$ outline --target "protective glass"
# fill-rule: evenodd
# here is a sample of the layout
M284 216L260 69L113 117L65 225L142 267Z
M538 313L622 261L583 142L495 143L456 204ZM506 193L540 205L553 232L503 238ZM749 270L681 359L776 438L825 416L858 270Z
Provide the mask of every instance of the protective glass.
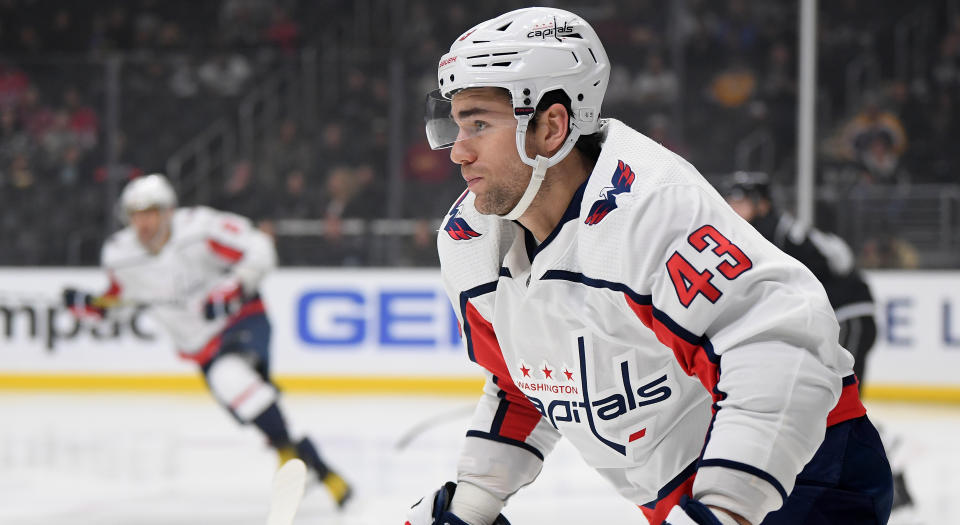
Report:
M514 117L493 117L482 114L466 118L459 125L452 116L452 102L441 95L439 89L427 94L426 101L425 127L428 141L432 149L436 150L452 147L454 143L473 138L500 128L516 129L517 121Z

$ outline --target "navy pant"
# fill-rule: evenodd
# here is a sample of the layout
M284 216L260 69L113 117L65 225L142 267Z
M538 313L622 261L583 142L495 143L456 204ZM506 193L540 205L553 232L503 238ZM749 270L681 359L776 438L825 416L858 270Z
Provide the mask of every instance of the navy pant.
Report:
M893 485L890 467L878 433L867 417L863 416L827 428L824 441L813 458L797 477L795 487L782 508L769 514L763 521L762 525L886 525L889 518L893 497Z
M236 322L222 332L220 347L216 355L202 367L202 372L206 375L211 365L221 356L231 353L239 354L250 361L255 369L264 380L269 382L269 346L271 334L271 326L267 317L264 313L256 313L248 316Z

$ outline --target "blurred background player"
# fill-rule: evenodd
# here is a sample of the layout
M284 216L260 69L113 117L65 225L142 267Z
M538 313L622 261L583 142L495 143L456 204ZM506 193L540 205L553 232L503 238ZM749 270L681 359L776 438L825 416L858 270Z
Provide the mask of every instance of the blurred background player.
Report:
M877 335L874 301L869 286L856 266L853 251L843 239L836 235L808 227L800 223L790 214L777 208L773 203L771 179L767 173L738 171L732 174L722 185L726 199L733 209L773 244L809 268L824 287L840 326L840 344L854 355L855 360L853 369L860 382L857 387L863 386L867 356L874 346ZM912 506L912 499L907 489L902 470L894 469L894 510L900 510Z
M269 347L271 327L258 291L261 280L277 265L273 239L253 226L245 217L200 206L176 209L177 197L171 185L163 175L153 174L132 180L121 193L120 210L128 226L109 238L102 249L102 264L111 280L107 293L97 296L66 288L63 300L76 315L102 317L112 308L134 305L147 306L154 319L166 329L176 344L181 357L197 363L213 396L240 424L254 424L278 453L279 464L299 456L329 491L336 504L342 507L352 494L349 485L322 460L310 438L292 439L278 403L279 391L269 377Z

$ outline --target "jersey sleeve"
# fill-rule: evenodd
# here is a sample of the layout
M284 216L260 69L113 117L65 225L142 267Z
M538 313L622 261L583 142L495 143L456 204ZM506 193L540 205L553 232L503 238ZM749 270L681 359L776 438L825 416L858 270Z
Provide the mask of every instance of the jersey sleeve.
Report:
M505 501L519 489L535 480L542 468L544 457L552 450L560 435L526 399L518 399L509 390L500 388L499 378L488 371L483 394L476 408L457 466L458 481L471 483L485 489L498 498Z
M544 419L541 414L512 381L491 322L487 320L492 312L496 280L462 292L445 278L445 285L459 320L468 356L485 370L486 379L483 393L475 411L458 464L458 480L481 487L504 501L522 487L532 482L539 474L545 457L553 448L559 438L559 432Z
M639 322L671 350L686 374L695 375L713 397L713 417L692 493L702 502L730 509L755 523L780 506L793 487L795 478L823 441L828 415L840 397L844 375L851 373L852 359L838 344L838 326L822 287L809 270L771 245L709 188L693 184L664 184L634 202L619 264L632 289L643 292L625 300Z
M205 224L205 241L212 256L221 263L230 268L230 272L240 280L245 291L249 293L255 291L266 274L276 267L277 261L275 246L271 237L257 228L247 219L235 214L210 210L212 211Z
M124 287L116 270L118 261L122 256L122 244L117 238L119 234L114 234L106 241L101 249L101 266L107 274L108 282L108 288L99 296L103 299L106 299L107 303L114 302L118 303L123 299L124 291Z
M799 223L789 215L782 214L777 222L778 227L772 241L780 249L803 264L822 282L832 278L831 268L828 259L811 239L810 230Z

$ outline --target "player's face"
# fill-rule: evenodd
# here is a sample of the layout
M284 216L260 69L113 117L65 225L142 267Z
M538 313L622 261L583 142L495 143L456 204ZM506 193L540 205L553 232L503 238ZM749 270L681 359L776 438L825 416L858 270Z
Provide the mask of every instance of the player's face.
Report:
M156 253L161 248L168 238L170 222L172 211L168 209L150 208L149 209L131 212L129 216L131 225L135 231L140 243L149 250Z
M744 219L751 222L758 214L757 206L753 200L749 198L727 198L727 201L734 210L736 212Z
M475 207L480 213L502 215L506 214L517 204L527 187L532 171L527 165L522 162L516 148L516 130L517 124L509 98L500 90L493 88L472 88L457 93L452 100L452 115L460 130L458 138L451 149L451 160L461 166L461 172L471 192L475 194Z

